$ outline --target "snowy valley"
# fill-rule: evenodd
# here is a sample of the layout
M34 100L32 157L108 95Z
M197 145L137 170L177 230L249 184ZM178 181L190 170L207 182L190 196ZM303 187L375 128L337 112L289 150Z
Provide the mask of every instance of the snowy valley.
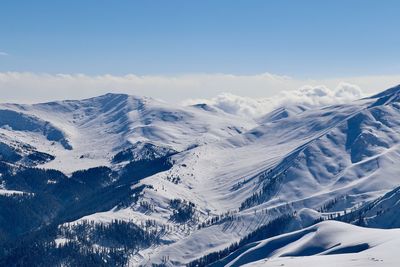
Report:
M78 263L102 266L281 266L397 266L400 260L395 254L400 240L400 208L400 85L376 95L348 103L326 106L293 105L281 107L267 114L251 117L235 115L208 104L185 106L172 105L150 98L116 94L110 94L83 100L70 100L29 105L13 104L0 104L0 247L0 265L32 263L39 265L57 264L74 266Z

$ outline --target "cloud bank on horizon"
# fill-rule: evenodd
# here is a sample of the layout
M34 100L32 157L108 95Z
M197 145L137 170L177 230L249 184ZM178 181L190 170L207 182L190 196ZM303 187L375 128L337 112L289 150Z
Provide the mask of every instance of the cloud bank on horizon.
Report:
M182 103L186 104L204 102L211 104L230 113L250 115L267 112L275 107L290 103L297 103L309 105L323 105L346 102L389 88L399 83L400 75L394 75L366 76L316 80L295 78L267 73L251 75L215 74L186 74L173 76L153 75L142 76L131 74L120 76L107 74L95 76L80 74L42 74L26 72L2 72L0 76L0 84L1 102L31 103L57 100L86 98L111 92L147 96L174 103Z
M269 112L276 108L287 105L298 104L309 106L319 106L340 103L344 103L359 99L365 95L358 86L351 84L342 82L336 88L331 89L323 85L317 86L311 86L307 85L302 87L297 90L283 91L272 97L266 98L255 98L239 96L228 93L224 93L210 99L189 99L183 102L186 105L190 105L204 103L222 110L231 114L256 117Z

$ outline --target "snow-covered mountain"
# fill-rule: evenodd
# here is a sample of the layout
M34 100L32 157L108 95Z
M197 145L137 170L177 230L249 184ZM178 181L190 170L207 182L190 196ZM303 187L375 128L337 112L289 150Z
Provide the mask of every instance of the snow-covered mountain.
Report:
M357 244L371 244L378 230L365 230L341 223L327 222L311 226L319 221L333 219L375 228L398 228L398 198L400 150L400 85L371 97L345 104L317 107L298 105L281 107L256 119L236 116L205 104L184 107L174 106L150 98L111 94L84 100L54 102L31 105L0 104L0 207L17 206L0 213L0 232L5 234L0 240L11 249L0 257L0 265L15 259L20 251L26 251L34 242L36 254L56 255L50 259L56 263L72 250L82 262L89 259L110 264L183 266L198 266L222 262L235 264L233 260L250 257L249 263L274 255L308 256L303 253L292 254L300 247L327 254L332 250L339 254L347 252L344 248L352 247L345 232L359 232L367 235L366 240L355 234L354 239ZM252 248L260 246L264 254L254 257ZM19 221L18 227L11 229L8 224L9 220ZM272 240L281 244L273 249L266 250ZM24 247L14 240L28 239ZM385 248L396 243L385 239Z
M394 229L388 230L363 228L333 221L326 221L301 230L281 235L264 240L249 244L241 250L239 255L232 254L226 261L213 264L216 266L227 266L231 267L238 266L398 266L400 263L399 257L396 257L397 248L400 244L400 229Z
M41 151L56 156L55 160L47 163L44 167L71 172L76 170L104 165L110 167L110 161L115 154L132 146L137 146L139 142L152 144L161 148L182 151L191 147L211 142L237 134L255 126L252 120L241 119L217 110L209 110L197 107L172 107L162 102L147 97L137 97L120 94L109 94L80 101L62 101L31 105L0 104L0 133L12 141L17 141L29 144Z
M338 218L339 220L363 226L381 228L389 229L390 228L400 228L400 218L399 214L400 208L400 187L398 187L393 190L380 197L373 201L369 202L350 212L342 215Z

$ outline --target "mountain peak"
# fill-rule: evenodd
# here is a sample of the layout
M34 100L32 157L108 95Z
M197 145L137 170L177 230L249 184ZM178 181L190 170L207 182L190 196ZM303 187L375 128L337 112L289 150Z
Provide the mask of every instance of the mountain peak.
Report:
M369 98L374 99L378 99L370 106L372 107L386 105L391 103L398 102L400 99L400 85L397 85L397 86L390 88L378 94L371 97Z
M400 84L398 85L397 85L381 92L370 97L371 98L380 98L395 95L400 94Z
M81 100L84 101L98 101L100 102L105 101L116 100L120 99L120 100L129 98L130 97L128 94L116 93L107 93L102 95L101 95L85 99Z

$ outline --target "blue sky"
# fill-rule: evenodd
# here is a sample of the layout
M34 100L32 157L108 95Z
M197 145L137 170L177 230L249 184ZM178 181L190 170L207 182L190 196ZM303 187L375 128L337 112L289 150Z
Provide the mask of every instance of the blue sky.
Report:
M283 91L296 90L304 86L325 86L331 89L342 88L342 82L359 87L366 95L400 83L400 15L400 1L388 0L337 0L333 1L315 0L204 0L200 1L176 0L143 1L125 0L1 0L0 5L0 90L2 101L20 102L87 97L108 92L120 92L150 96L176 102L191 98L210 98L224 92L253 97L271 97Z
M399 20L400 2L387 0L380 1L356 0L314 1L310 0L230 1L219 0L209 1L119 1L90 0L40 1L3 0L0 4L0 51L9 55L0 57L0 71L21 71L56 73L114 74L119 75L130 73L142 74L223 73L250 74L267 72L298 77L312 78L378 74L394 74L400 71L400 49Z

